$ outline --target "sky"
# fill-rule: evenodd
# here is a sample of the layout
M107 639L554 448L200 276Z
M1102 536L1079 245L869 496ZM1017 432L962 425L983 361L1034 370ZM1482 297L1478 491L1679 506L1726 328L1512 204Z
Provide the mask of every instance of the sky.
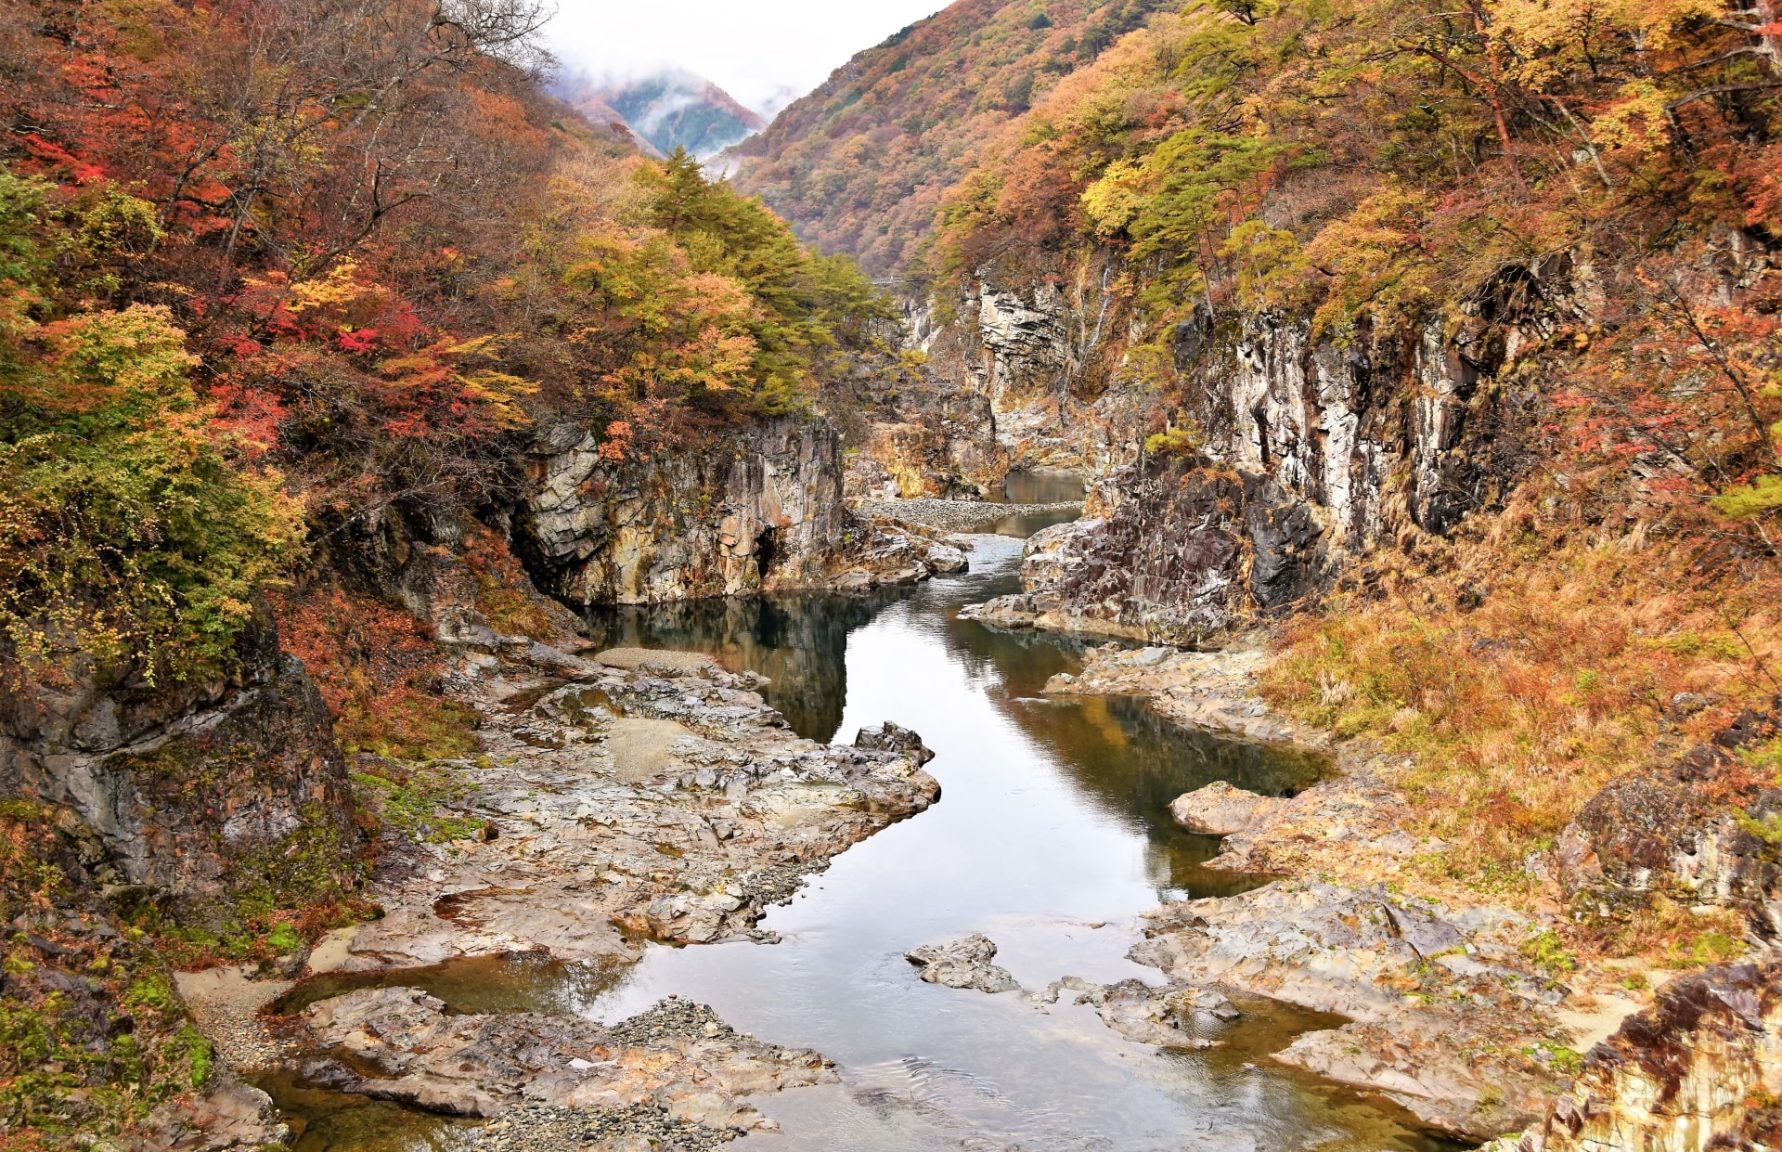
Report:
M815 88L853 55L945 6L949 0L558 0L558 13L547 31L547 42L568 71L584 70L597 75L638 75L666 64L677 65L710 79L746 105L770 115L791 100Z

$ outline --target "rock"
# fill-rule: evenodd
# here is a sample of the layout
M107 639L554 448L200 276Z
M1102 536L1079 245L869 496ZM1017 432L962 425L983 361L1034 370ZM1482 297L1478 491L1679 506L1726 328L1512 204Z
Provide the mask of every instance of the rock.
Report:
M947 944L926 946L905 955L909 962L921 968L921 980L955 989L972 989L993 994L1016 990L1019 986L1010 973L993 963L998 950L994 943L981 934L975 934Z
M1251 621L1259 612L1282 607L1306 594L1324 578L1323 529L1309 509L1265 476L1229 472L1205 460L1157 462L1147 469L1127 468L1115 479L1123 494L1108 515L1050 528L1029 541L1022 569L1023 587L1038 612L1035 626L1057 631L1111 635L1178 645L1197 645Z
M282 862L320 847L348 881L355 871L350 861L363 836L352 820L347 769L320 694L299 662L281 653L270 618L263 614L238 642L238 669L226 680L153 689L139 683L103 687L91 669L58 686L36 683L0 688L0 796L35 800L61 807L96 840L102 859L93 860L100 881L154 889L182 908L228 900L235 888L282 883ZM264 861L263 874L243 875L235 864L249 858Z
M920 767L929 754L915 735L893 726L871 731L863 748L826 746L799 739L753 689L754 677L732 675L697 654L618 650L602 653L597 683L543 684L512 703L482 707L480 760L435 763L431 768L457 815L500 827L499 837L403 845L399 867L387 868L371 894L385 910L381 919L356 928L347 944L352 968L420 967L466 956L543 952L563 961L614 962L635 959L645 938L686 945L749 935L769 908L789 899L836 855L888 825L927 808L939 796L939 784Z
M1081 1002L1093 1006L1105 1024L1128 1039L1165 1048L1201 1050L1218 1046L1218 1041L1198 1034L1238 1019L1241 1014L1225 995L1213 989L1194 987L1154 987L1133 979L1106 986L1070 978L1053 985L1042 999L1054 1002L1065 988L1080 993Z
M932 499L899 499L887 501L863 501L856 509L860 515L902 524L911 524L944 532L969 534L986 530L1000 521L1015 518L1077 512L1082 508L1081 502L1050 504L1014 504Z
M854 747L871 751L888 752L913 759L918 765L925 765L934 759L935 753L923 744L920 735L906 728L887 722L875 728L860 729L854 742Z
M1587 803L1561 835L1554 854L1558 879L1574 906L1598 916L1615 916L1663 894L1678 903L1731 908L1743 914L1760 937L1782 937L1782 866L1764 829L1782 818L1782 789L1748 787L1735 753L1744 746L1773 738L1777 729L1770 714L1747 713L1709 744L1698 746L1669 766L1615 778ZM1736 804L1714 802L1709 786L1725 779L1729 788L1743 793Z
M1149 915L1144 940L1133 949L1132 959L1159 967L1176 987L1218 987L1348 1017L1352 1024L1302 1036L1275 1058L1353 1087L1382 1093L1435 1128L1481 1140L1524 1125L1540 1114L1558 1078L1518 1057L1515 1036L1523 1047L1552 1032L1551 1006L1559 998L1539 975L1528 970L1519 952L1531 929L1527 922L1504 909L1472 909L1462 913L1388 894L1308 881L1283 881L1240 896L1170 905ZM1473 964L1450 967L1441 960L1464 954Z
M604 650L594 658L597 663L606 667L671 676L696 675L717 669L717 662L711 657L701 653L630 648Z
M1218 782L1180 797L1170 805L1171 818L1180 826L1193 833L1223 837L1244 831L1281 802L1238 789L1225 782Z
M925 558L927 565L934 573L947 575L964 573L969 570L970 564L964 552L952 546L938 544L930 547Z
M1530 1130L1515 1147L1521 1152L1698 1152L1707 1148L1756 1149L1782 1146L1782 1113L1774 1103L1782 1083L1782 962L1770 958L1758 963L1713 968L1674 980L1661 989L1652 1008L1629 1019L1616 1034L1592 1050L1571 1087L1561 1095L1542 1124Z
M532 460L533 483L514 519L514 546L540 589L571 605L653 603L821 587L850 570L895 571L901 579L923 579L930 573L915 552L895 563L874 555L879 535L851 520L844 503L842 453L837 429L822 419L785 417L760 421L699 443L616 461L602 455L599 435L569 424L540 431Z
M734 1032L705 1007L671 998L640 1016L609 1027L576 1017L515 1014L489 1016L448 1014L443 1003L415 988L366 989L311 1005L301 1018L320 1061L333 1067L329 1079L354 1092L455 1116L499 1117L523 1102L553 1108L604 1113L642 1107L702 1128L745 1131L764 1126L764 1118L743 1098L834 1081L832 1067L815 1052L777 1047Z

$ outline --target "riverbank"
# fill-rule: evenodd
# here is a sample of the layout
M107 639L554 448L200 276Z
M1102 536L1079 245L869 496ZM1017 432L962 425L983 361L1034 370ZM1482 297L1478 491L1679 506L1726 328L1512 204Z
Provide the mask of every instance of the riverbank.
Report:
M388 832L370 894L383 913L370 923L335 934L292 965L294 979L261 979L230 969L182 976L181 987L199 1022L235 1071L251 1078L302 1076L305 1083L450 1116L502 1119L478 1146L535 1148L629 1147L628 1140L672 1136L676 1147L708 1147L769 1123L743 1098L834 1078L818 1053L772 1047L734 1031L707 1008L668 1000L619 1027L583 1026L554 1013L498 1011L436 999L425 988L454 987L455 972L498 988L509 975L486 965L537 956L597 987L637 961L648 941L697 945L752 934L769 907L787 900L849 846L933 804L940 794L918 736L890 725L864 731L852 746L824 746L796 737L758 695L759 677L727 672L702 655L622 649L579 655L537 644L500 652L466 652L449 675L453 696L479 713L479 756L411 766L406 785L390 785L391 765L366 778ZM323 977L322 999L305 991Z
M1052 516L1080 512L1084 502L1080 500L1043 503L1005 503L924 499L863 501L855 507L856 514L868 518L882 518L899 524L914 525L951 533L981 532L1001 521Z
M1258 995L1349 1018L1348 1025L1299 1037L1274 1058L1393 1100L1434 1128L1482 1140L1544 1123L1553 1100L1585 1065L1585 1055L1652 1003L1672 974L1643 964L1570 954L1560 941L1562 906L1557 890L1491 892L1447 863L1443 842L1415 836L1410 801L1399 786L1405 760L1364 741L1338 741L1271 712L1256 690L1269 658L1256 636L1238 647L1216 653L1110 646L1088 651L1082 671L1053 678L1046 691L1057 698L1138 697L1173 722L1265 741L1288 741L1326 749L1333 763L1330 777L1291 797L1259 797L1218 785L1183 796L1173 808L1179 823L1223 836L1210 868L1279 878L1257 892L1168 905L1149 916L1133 958L1159 969L1177 990L1213 986L1235 995Z

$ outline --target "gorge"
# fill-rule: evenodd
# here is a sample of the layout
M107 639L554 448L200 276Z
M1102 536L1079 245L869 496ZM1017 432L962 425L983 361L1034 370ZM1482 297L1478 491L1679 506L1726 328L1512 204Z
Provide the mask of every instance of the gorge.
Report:
M530 0L316 0L220 6L0 3L0 748L0 1149L430 1149L1286 1149L1699 1152L1782 1142L1776 939L1782 920L1782 183L1776 14L1770 5L1004 0L962 0L865 51L708 169L682 148L657 156L597 98L551 75L548 9ZM673 117L677 98L645 84L636 117ZM673 123L715 148L704 114Z

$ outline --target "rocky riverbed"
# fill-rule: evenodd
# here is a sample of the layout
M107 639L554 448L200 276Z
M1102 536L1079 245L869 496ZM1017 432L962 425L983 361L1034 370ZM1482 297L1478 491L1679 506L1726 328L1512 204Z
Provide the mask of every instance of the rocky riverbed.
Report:
M182 978L182 990L226 1059L241 1072L295 1071L305 1082L448 1115L496 1119L477 1146L552 1149L706 1148L769 1124L744 1098L834 1078L820 1054L779 1048L734 1032L706 1008L671 999L614 1027L541 1012L464 1012L404 981L474 958L524 955L609 970L634 962L646 941L703 944L752 932L761 916L853 844L935 802L940 788L921 766L931 757L917 735L889 724L862 732L854 746L822 746L796 737L758 695L759 677L728 673L701 655L628 649L582 654L517 643L497 652L467 650L451 677L454 694L481 713L479 757L427 764L426 789L441 807L435 826L450 832L389 843L373 886L384 915L294 959L289 979L260 980L228 970ZM322 975L376 980L376 985L321 998L290 1015L275 1002Z
M1774 961L1709 970L1665 983L1668 974L1565 954L1552 946L1563 905L1544 895L1511 907L1441 880L1444 844L1416 837L1405 794L1393 784L1407 764L1366 743L1335 743L1271 713L1254 690L1267 653L1253 643L1215 652L1109 646L1088 651L1081 672L1055 677L1045 690L1053 696L1136 696L1173 721L1259 740L1313 744L1332 755L1331 775L1294 796L1265 798L1219 783L1180 797L1170 811L1190 831L1224 837L1210 868L1282 878L1242 896L1168 904L1148 916L1132 958L1160 970L1169 984L1138 1003L1215 988L1237 996L1260 996L1347 1018L1348 1024L1299 1036L1274 1059L1391 1099L1434 1128L1478 1140L1528 1127L1504 1149L1681 1149L1766 1146L1752 1134L1776 1130L1772 1109L1751 1107L1782 1074L1771 1052L1782 1040L1775 1013L1777 973ZM1109 1022L1131 1036L1130 1021Z

